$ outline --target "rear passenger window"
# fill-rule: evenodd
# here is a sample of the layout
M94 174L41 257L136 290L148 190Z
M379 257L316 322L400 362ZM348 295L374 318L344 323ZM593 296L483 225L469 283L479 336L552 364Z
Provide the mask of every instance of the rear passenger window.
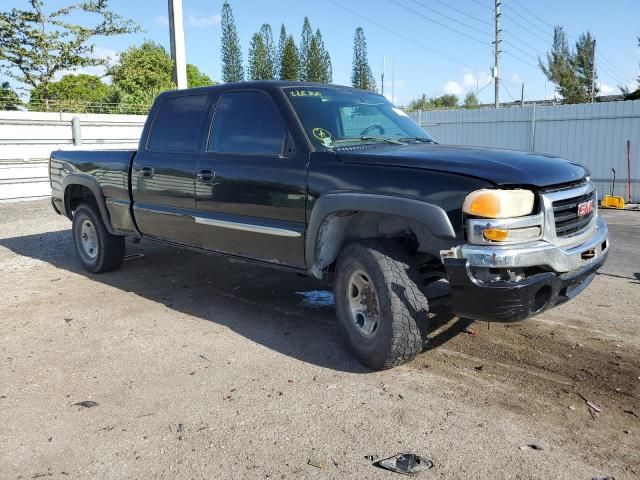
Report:
M208 95L183 95L169 98L163 101L156 116L148 144L148 149L156 151L183 152L194 152L198 145L201 127L205 117Z
M231 92L224 94L219 103L216 112L210 139L208 150L212 152L244 154L271 154L276 155L281 153L285 132L285 128L282 120L272 101L266 94L259 92L242 91L244 92Z

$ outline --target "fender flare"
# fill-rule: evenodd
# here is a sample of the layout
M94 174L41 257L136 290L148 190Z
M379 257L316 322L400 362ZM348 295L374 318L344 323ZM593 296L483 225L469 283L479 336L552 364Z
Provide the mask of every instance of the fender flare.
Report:
M398 216L414 220L429 230L434 237L445 240L455 240L456 236L455 231L447 214L443 208L434 204L409 198L387 195L356 193L338 193L321 196L315 203L308 224L305 245L305 261L308 269L317 275L318 272L313 272L317 254L316 250L318 239L322 225L331 214L343 211L354 211L387 214Z
M67 187L75 185L80 185L89 189L92 193L94 197L104 224L109 233L116 234L111 224L110 217L106 205L106 201L103 193L97 181L94 177L87 174L69 174L64 179L62 183L63 201L64 214L69 218L72 218L67 199Z

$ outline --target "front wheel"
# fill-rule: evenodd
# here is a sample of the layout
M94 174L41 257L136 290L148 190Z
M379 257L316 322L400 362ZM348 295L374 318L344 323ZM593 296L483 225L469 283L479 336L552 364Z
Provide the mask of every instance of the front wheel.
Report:
M428 318L428 302L411 275L411 265L408 253L392 241L364 241L348 244L342 251L337 262L334 289L338 319L350 349L361 362L375 370L390 368L409 361L422 351L423 343L418 323Z
M106 228L100 215L94 207L85 204L80 206L74 211L72 227L74 242L79 259L86 270L92 273L101 273L115 270L120 267L124 259L125 247L124 237L110 234Z

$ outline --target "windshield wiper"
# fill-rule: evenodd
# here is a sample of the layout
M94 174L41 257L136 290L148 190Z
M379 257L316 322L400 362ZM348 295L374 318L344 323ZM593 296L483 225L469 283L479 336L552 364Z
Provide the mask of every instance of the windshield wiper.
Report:
M358 137L348 137L340 138L333 140L332 145L340 144L341 143L356 142L361 141L359 142L369 141L380 142L397 145L405 145L405 143L400 141L389 138L372 136L362 136Z
M429 143L434 144L438 143L429 138L425 137L404 137L399 139L399 140L404 141L414 141L422 143Z
M363 136L359 138L362 141L378 141L391 144L400 145L404 145L405 143L398 140L393 139L384 137L366 136Z

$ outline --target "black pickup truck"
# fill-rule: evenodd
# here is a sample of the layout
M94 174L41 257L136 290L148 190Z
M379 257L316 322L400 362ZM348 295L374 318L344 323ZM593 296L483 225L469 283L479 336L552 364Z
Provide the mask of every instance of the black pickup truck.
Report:
M441 145L381 95L345 87L272 81L242 83L168 92L159 95L150 111L137 151L53 151L50 163L53 208L73 221L73 236L79 260L88 271L98 273L117 269L123 261L126 237L142 238L253 261L325 279L333 284L338 319L350 349L364 363L374 369L388 368L410 360L424 348L420 329L429 318L429 285L445 282L451 309L457 315L480 320L505 322L521 320L574 297L588 285L608 255L608 226L597 216L597 193L585 169L578 164L548 155L502 150Z

